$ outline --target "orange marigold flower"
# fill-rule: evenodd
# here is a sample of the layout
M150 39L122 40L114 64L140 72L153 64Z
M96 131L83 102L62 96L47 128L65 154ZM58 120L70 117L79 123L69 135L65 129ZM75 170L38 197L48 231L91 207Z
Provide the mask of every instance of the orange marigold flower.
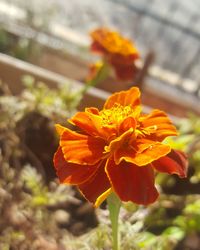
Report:
M104 28L99 28L90 33L92 38L91 50L100 54L103 55L106 60L114 67L117 77L122 80L132 80L134 76L134 75L137 71L137 68L135 64L134 65L135 60L139 58L139 53L134 44L129 40L121 36L119 33L108 30L110 29Z
M163 111L158 110L154 110L149 114L141 114L140 93L139 88L133 87L129 90L116 93L109 97L101 111L95 108L86 108L84 112L79 112L70 119L70 123L77 126L81 132L75 132L60 125L55 125L60 138L59 147L54 157L54 164L61 183L76 185L85 198L96 206L100 205L102 201L106 199L111 192L115 192L122 201L131 201L140 204L147 205L154 202L159 196L154 184L154 170L165 173L172 174L177 174L181 178L186 177L187 171L187 162L185 154L180 151L171 149L169 145L161 143L166 137L178 135L176 129Z

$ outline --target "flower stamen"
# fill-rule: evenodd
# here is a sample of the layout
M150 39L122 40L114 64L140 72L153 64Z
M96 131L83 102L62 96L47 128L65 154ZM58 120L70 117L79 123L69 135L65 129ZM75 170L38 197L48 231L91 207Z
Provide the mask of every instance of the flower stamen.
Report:
M115 103L111 109L105 109L100 112L100 114L102 118L102 126L110 125L114 124L118 124L122 121L129 116L131 116L134 112L134 110L129 106L125 106L125 107L117 103Z

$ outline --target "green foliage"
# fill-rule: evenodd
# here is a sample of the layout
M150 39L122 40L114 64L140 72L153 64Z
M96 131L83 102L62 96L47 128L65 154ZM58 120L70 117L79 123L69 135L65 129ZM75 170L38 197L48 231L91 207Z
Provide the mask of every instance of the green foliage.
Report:
M70 83L60 84L58 85L58 89L52 89L48 88L45 84L41 82L37 82L30 76L24 76L23 81L26 88L22 94L22 98L26 101L24 102L32 104L32 109L40 112L46 116L55 118L64 117L66 118L71 116L76 110L76 108L80 101L82 97L81 92L76 91L72 91Z
M200 135L200 120L198 116L194 114L190 113L188 117L189 118L182 119L179 121L177 125L178 125L179 130L181 134L191 134Z
M7 34L4 30L0 28L0 52L5 52L7 48L9 41L8 35Z
M121 243L121 250L150 250L154 249L159 250L163 250L174 249L178 242L184 238L185 234L184 230L176 226L172 226L163 231L160 235L156 235L152 233L145 230L143 223L140 221L133 223L121 221L120 225ZM106 225L100 224L96 229L83 236L79 238L74 243L75 248L72 248L72 250L77 249L85 250L86 249L92 249L96 250L105 249L111 249L111 233L110 228Z
M41 176L32 166L26 166L19 172L9 166L4 160L1 154L0 160L1 168L0 172L1 176L0 181L0 205L1 219L0 226L1 230L0 243L0 249L9 249L13 247L20 249L24 247L27 249L35 249L33 243L38 232L44 235L51 235L55 238L58 231L61 237L62 231L58 226L56 220L55 213L49 209L49 207L53 208L60 204L64 204L68 201L75 201L72 190L66 186L61 186L52 182L50 186L48 186L42 181Z
M58 89L51 89L47 87L44 83L40 82L36 82L34 78L28 75L23 77L23 83L25 87L23 91L20 96L7 95L0 97L0 104L2 108L0 111L1 112L0 121L5 124L9 124L11 117L14 124L20 120L28 113L33 112L31 111L38 112L47 117L51 118L51 120L58 122L61 120L66 119L76 112L76 108L80 101L82 96L80 91L72 91L70 87L70 83L60 84Z
M24 38L20 38L12 34L11 34L0 28L0 52L3 53L10 55L22 60L29 60L30 56L31 56L30 49L34 49L33 48L30 48L30 44L32 44L31 40ZM36 52L36 47L38 47L35 42L34 44L34 48L35 52Z
M178 216L177 217L174 221L174 224L178 225L184 232L189 234L193 232L200 232L200 207L199 194L198 196L188 197L188 203L183 210L183 211L182 215Z
M52 180L47 184L45 178L45 171L49 171L48 167L53 168L52 159L53 155L49 155L51 166L43 165L42 161L31 146L23 139L23 134L32 124L26 122L27 117L32 116L33 120L33 124L43 124L45 131L53 123L53 119L57 120L64 120L70 115L75 112L75 107L78 103L76 94L72 93L66 85L57 90L52 90L43 84L35 82L34 78L26 76L24 80L26 87L22 93L18 96L13 96L5 86L1 85L3 92L5 89L5 94L0 97L0 197L0 211L1 215L0 228L1 232L0 241L0 249L56 249L62 245L61 242L65 232L59 225L60 221L60 213L67 224L70 216L64 209L67 204L78 204L78 200L74 198L72 189L67 186L63 186ZM40 151L45 154L49 153L47 148L41 148L41 141L45 139L41 138L35 146L36 148L40 147ZM39 117L43 122L35 121L34 117ZM42 128L38 127L37 134L43 136L40 131ZM49 131L54 135L56 131L52 127ZM52 137L52 145L47 145L51 148L54 143L54 136ZM35 141L34 134L31 140Z
M111 232L108 226L106 225L99 225L98 227L83 235L79 237L75 240L72 238L65 238L64 242L66 246L70 246L70 250L74 250L78 249L83 250L88 250L92 249L97 250L107 249L111 249L111 235L110 237Z

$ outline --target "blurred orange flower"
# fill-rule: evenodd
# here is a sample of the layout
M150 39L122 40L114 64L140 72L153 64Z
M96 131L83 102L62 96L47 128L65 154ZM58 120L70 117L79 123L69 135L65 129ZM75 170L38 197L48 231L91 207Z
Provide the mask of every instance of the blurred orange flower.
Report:
M114 67L116 75L119 79L124 80L133 80L134 76L137 71L137 68L135 64L134 65L135 60L139 58L139 53L134 44L129 40L121 36L119 33L108 30L110 29L104 28L100 28L91 32L92 41L91 48L92 51L101 54L108 62L110 64Z
M180 151L174 150L168 145L161 143L166 137L178 135L176 129L163 111L158 110L154 110L149 114L141 114L140 93L139 88L133 87L127 91L122 91L111 95L105 103L103 110L100 111L95 108L86 108L85 112L79 112L70 119L70 123L77 126L81 132L75 132L60 125L55 125L60 138L59 147L54 157L54 164L61 183L76 185L85 198L96 206L100 205L102 201L106 199L111 192L115 192L122 201L131 201L140 204L147 205L154 202L159 196L154 184L154 170L165 173L172 174L176 174L181 177L186 177L187 171L187 162L185 154Z

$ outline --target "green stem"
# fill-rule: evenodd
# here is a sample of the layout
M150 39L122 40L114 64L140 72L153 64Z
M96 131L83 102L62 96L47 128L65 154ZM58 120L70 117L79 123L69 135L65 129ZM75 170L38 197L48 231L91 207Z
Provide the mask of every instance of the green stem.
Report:
M121 205L121 202L119 198L113 193L109 195L107 199L108 206L110 217L112 229L113 243L113 250L119 250L120 248L120 244L118 228L118 221L119 213Z
M105 62L103 62L103 64L99 71L98 70L96 77L95 75L94 79L87 81L87 82L83 89L82 90L82 94L85 94L89 88L96 86L97 84L103 81L108 77L109 73L109 65Z

